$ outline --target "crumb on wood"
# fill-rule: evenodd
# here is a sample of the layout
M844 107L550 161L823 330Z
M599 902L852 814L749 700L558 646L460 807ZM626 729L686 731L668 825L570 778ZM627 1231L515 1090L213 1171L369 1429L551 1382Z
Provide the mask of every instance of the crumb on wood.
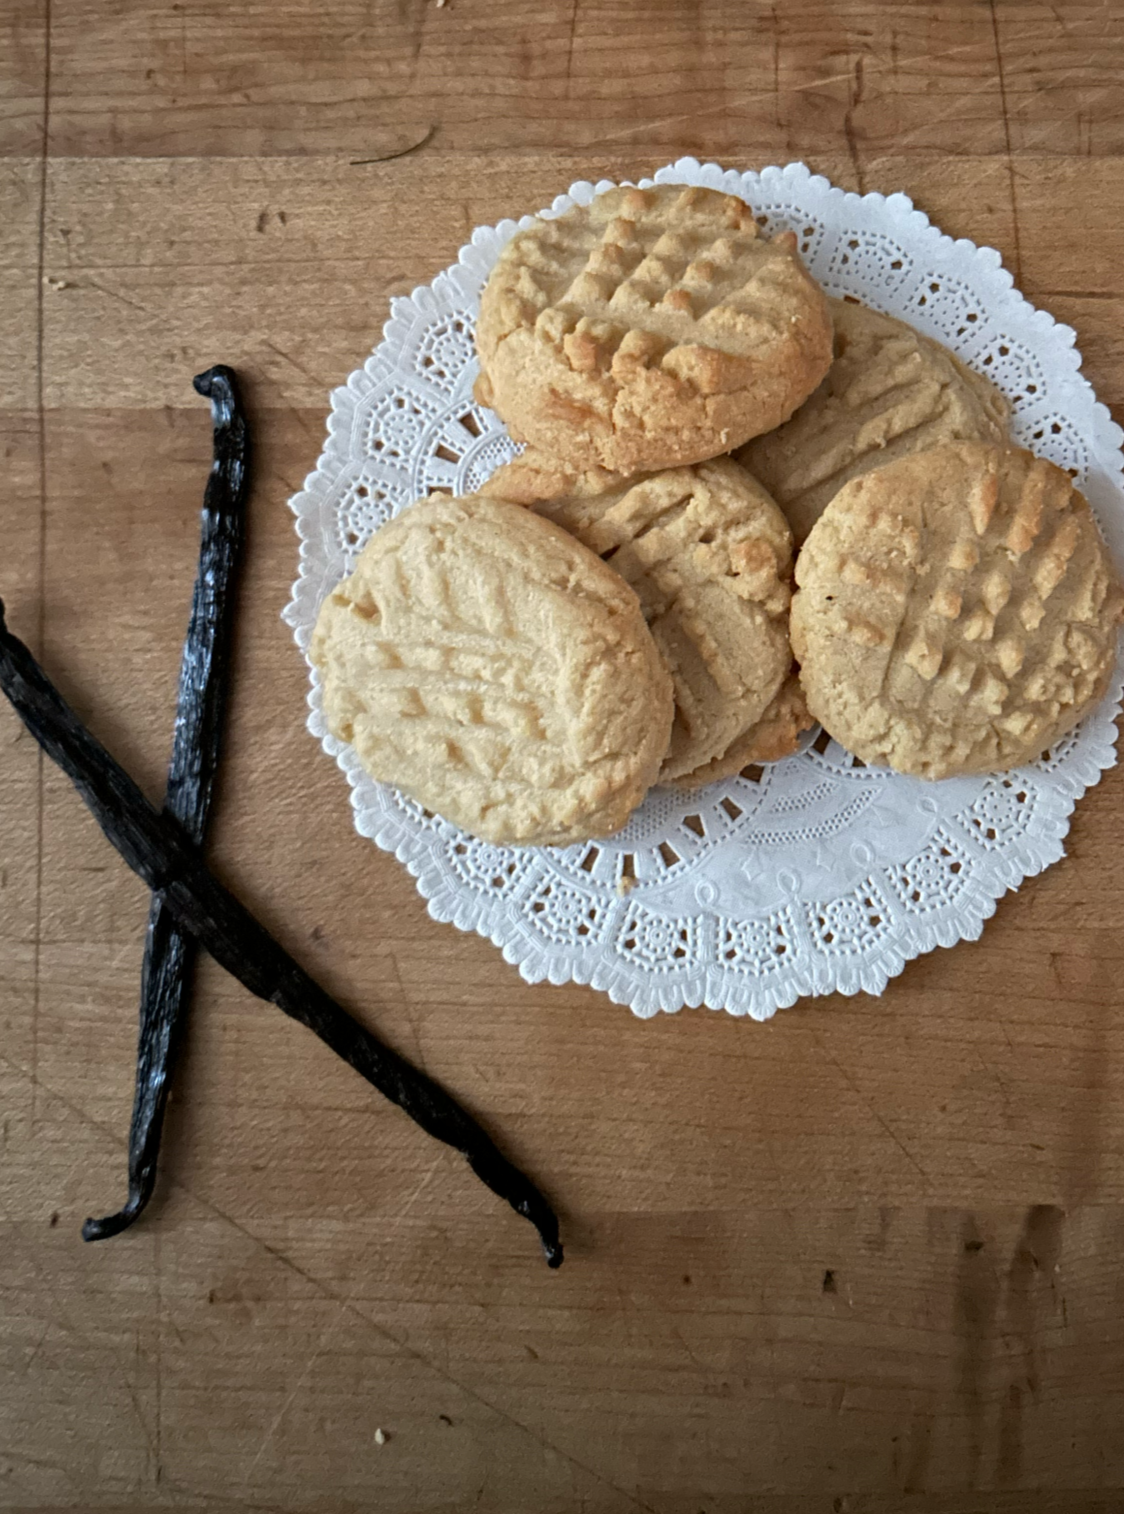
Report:
M374 1437L375 1443L380 1446L384 1445L389 1438L383 1428L379 1427L375 1429Z

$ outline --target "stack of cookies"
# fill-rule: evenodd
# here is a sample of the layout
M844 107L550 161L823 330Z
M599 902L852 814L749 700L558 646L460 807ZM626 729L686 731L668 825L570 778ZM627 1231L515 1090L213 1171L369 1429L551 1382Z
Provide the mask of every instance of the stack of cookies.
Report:
M1008 768L1035 758L1106 691L1124 599L1087 505L1062 471L1010 445L1004 397L936 342L855 302L828 300L803 267L791 232L765 240L744 201L701 188L615 189L553 220L538 220L507 244L480 299L478 396L527 448L472 497L424 499L380 530L323 606L312 644L332 733L353 744L366 770L476 835L500 844L563 844L613 833L657 782L695 787L795 751L799 734L816 720L862 760L931 778Z

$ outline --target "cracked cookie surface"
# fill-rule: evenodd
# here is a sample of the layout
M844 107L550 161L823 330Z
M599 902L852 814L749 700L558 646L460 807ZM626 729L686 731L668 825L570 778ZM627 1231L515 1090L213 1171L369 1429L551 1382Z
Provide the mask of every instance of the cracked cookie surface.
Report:
M834 494L850 479L909 454L951 440L975 440L1005 445L1010 404L988 379L966 367L951 351L902 322L853 301L831 299L835 360L823 383L786 424L740 449L737 457L769 490L788 518L797 542L802 543Z
M625 475L697 462L727 451L786 420L821 381L832 359L831 321L825 296L803 266L790 231L768 240L760 236L751 208L738 198L699 187L615 188L555 219L538 219L505 246L483 292L475 335L482 369L476 397L499 412L512 434L580 467L601 466Z
M791 635L810 711L841 744L864 760L928 778L1004 770L1035 759L1105 694L1114 664L1124 593L1087 503L1063 471L1023 450L960 441L902 459L845 484L813 528L798 558Z
M797 751L800 734L815 723L810 714L798 675L791 671L759 718L734 740L725 751L709 762L675 780L677 786L687 790L695 790L724 778L731 777L752 765L777 761Z
M632 585L674 683L676 714L659 781L709 782L758 760L772 760L795 749L797 734L808 722L799 688L788 687L783 701L778 698L793 665L788 635L792 538L780 511L754 478L728 458L625 480L597 469L580 474L531 449L492 476L485 488L528 506L572 533Z
M567 532L518 506L478 494L455 499L439 494L416 503L379 530L361 553L351 574L328 595L321 608L309 652L323 683L325 713L332 735L353 745L365 771L479 837L498 844L563 844L619 830L655 780L667 748L672 718L671 682L631 588Z

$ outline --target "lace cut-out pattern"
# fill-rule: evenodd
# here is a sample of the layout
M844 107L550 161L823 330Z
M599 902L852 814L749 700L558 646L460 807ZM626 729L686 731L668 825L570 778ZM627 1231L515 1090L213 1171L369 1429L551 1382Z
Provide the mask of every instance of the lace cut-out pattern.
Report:
M561 850L488 847L363 774L352 751L326 733L314 674L308 726L348 776L357 828L408 866L434 917L490 937L528 981L589 983L643 1016L697 1004L763 1019L805 994L879 992L911 957L978 936L1002 894L1060 858L1073 804L1112 764L1121 677L1102 706L1038 762L1011 774L930 784L859 764L822 733L808 732L797 755L688 795L657 789L617 837ZM904 195L848 195L798 164L745 174L685 159L656 173L656 182L702 184L744 196L765 232L791 228L813 273L833 295L856 298L914 323L991 377L1013 402L1016 439L1068 469L1088 496L1118 561L1124 557L1120 432L1081 375L1074 333L1022 299L994 251L943 236ZM480 288L516 221L478 229L454 266L408 298L395 299L381 345L333 396L327 442L317 467L291 502L301 540L300 574L284 616L305 651L320 603L375 529L412 500L435 489L470 493L517 450L494 414L475 404L472 332ZM558 214L610 185L577 183L545 213Z

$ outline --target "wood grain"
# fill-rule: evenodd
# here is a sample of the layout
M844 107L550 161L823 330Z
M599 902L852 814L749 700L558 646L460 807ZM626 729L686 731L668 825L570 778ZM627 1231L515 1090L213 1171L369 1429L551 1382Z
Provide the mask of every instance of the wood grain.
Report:
M763 1027L695 1011L642 1024L589 990L529 988L489 944L432 922L404 871L353 831L343 780L303 729L305 669L279 616L296 564L288 498L319 452L327 395L377 338L389 297L434 277L478 223L540 207L574 178L641 174L684 151L748 167L799 155L849 189L906 190L948 233L996 246L1030 298L1074 326L1097 393L1124 419L1124 130L1120 4L952 3L527 0L331 0L326 4L137 0L0 0L0 595L74 703L153 795L163 787L210 435L190 375L221 359L245 375L259 450L229 747L213 834L215 866L336 995L461 1094L557 1199L569 1245L561 1274L543 1269L524 1225L301 1031L204 963L169 1122L160 1195L146 1223L114 1243L83 1247L78 1224L121 1198L145 899L68 787L0 710L0 1508L286 1508L649 1514L1106 1514L1124 1502L1124 1095L1124 883L1118 866L1124 779L1114 771L1077 808L1064 862L1001 902L982 939L912 963L882 997L807 1001ZM428 145L395 161L355 164L416 143L434 125Z

